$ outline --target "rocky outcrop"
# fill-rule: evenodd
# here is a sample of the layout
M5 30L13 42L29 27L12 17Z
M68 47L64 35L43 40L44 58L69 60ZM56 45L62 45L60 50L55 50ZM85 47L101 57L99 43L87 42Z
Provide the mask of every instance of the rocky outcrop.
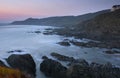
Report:
M66 67L62 66L62 64L54 60L50 59L45 59L40 65L40 69L46 76L56 78L66 78L66 76L65 75L67 74L65 74L67 69Z
M67 61L71 62L75 60L73 57L70 57L66 56L56 53L51 53L51 57L52 56L58 60L63 61Z
M40 31L36 30L38 31L35 31L33 32L38 34L42 32Z
M86 47L89 48L93 47L106 48L120 48L119 44L115 42L109 42L111 43L107 42L99 42L91 41L84 43L86 42L80 42L75 40L71 40L70 43L76 46Z
M112 50L103 51L107 54L120 54L120 51Z
M74 65L70 67L69 67L66 72L67 72L67 78L92 78L91 74L92 72L90 74L90 70L89 67L81 65Z
M83 60L74 60L74 63L73 63L67 68L63 66L63 65L56 61L48 58L46 58L41 64L40 69L45 75L50 77L53 78L119 78L120 76L120 68L118 68L114 66L110 63L102 64L94 63L94 62L89 64L87 61Z
M0 60L0 66L5 67L7 66L4 64L5 63Z
M18 55L14 54L10 56L7 58L7 60L8 64L13 68L18 69L25 73L31 75L29 76L33 78L37 75L35 73L36 71L36 66L34 61L31 55L30 54Z
M90 68L92 72L92 77L95 78L119 78L120 76L120 68L115 67L110 63L103 64L103 65L95 63L91 63L91 67Z
M22 50L12 50L14 51L10 51L6 52L9 53L19 52L20 53L25 51Z
M63 42L58 42L57 44L64 46L70 46L70 43L65 41L61 41Z

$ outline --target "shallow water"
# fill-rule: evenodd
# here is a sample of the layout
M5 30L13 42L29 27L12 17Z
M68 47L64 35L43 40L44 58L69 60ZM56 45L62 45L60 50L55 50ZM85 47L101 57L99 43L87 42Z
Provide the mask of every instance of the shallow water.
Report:
M31 33L37 30L40 30L42 32L47 28L53 28L55 27L48 26L44 26L26 25L10 25L8 26L0 26L0 59L7 58L8 56L12 54L13 53L7 53L8 51L17 50L22 50L25 52L21 53L19 53L15 52L18 54L30 53L34 58L34 59L36 62L38 71L37 74L37 78L45 78L45 76L40 72L39 71L39 66L41 61L42 61L41 57L44 55L46 55L50 57L50 53L53 52L54 52L70 56L77 58L81 58L85 59L90 62L94 62L103 63L110 62L115 65L120 66L120 55L111 55L103 53L106 49L94 48L88 48L78 47L73 45L69 47L61 46L55 43L67 38L61 36L55 35L45 35L41 33L37 34L38 33Z

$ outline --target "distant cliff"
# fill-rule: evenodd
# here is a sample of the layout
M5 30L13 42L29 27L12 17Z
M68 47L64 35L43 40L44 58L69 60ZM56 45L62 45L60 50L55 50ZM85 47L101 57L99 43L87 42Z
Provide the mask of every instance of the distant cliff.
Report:
M100 14L101 14L111 11L109 10L105 10L97 12L93 13L90 13L82 15L76 16L66 16L52 17L45 18L41 19L29 18L23 21L15 21L10 24L15 25L41 25L56 26L72 26L81 22L91 19Z

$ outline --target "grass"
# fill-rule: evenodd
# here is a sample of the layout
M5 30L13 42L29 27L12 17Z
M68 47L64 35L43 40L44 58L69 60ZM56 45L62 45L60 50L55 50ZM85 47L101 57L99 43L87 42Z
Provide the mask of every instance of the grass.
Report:
M23 75L24 74L19 71L19 70L5 67L1 67L0 65L0 78L27 78Z

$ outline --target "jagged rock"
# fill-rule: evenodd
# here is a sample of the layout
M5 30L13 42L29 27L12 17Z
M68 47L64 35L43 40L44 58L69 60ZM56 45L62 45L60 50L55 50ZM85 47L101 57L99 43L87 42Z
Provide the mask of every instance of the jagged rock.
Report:
M37 34L41 33L41 31L34 31L34 33L38 33Z
M65 74L66 76L66 72L67 68L63 66L62 65L62 64L54 60L50 59L45 59L40 65L40 69L46 76L56 78L66 78Z
M56 53L51 53L51 57L52 56L57 59L57 60L71 62L67 65L69 66L77 64L82 65L88 66L89 65L87 61L83 59L75 59L72 57L67 56Z
M13 54L7 58L7 61L9 65L13 68L18 69L25 73L30 74L32 78L33 78L37 75L35 73L36 71L36 66L34 61L31 55L30 54L26 54L22 55Z
M120 51L112 50L103 51L107 54L120 54Z
M73 57L66 56L56 53L51 53L51 57L52 56L56 58L61 61L67 61L71 62L75 60Z
M13 51L9 51L6 53L10 53L19 52L25 52L21 50L15 50Z
M57 43L63 46L70 46L70 43L69 42L61 41L63 42L59 42Z
M67 71L67 78L92 78L90 71L90 68L86 66L80 65L72 65L74 66L69 67Z
M89 66L89 63L84 59L75 59L74 61L70 62L69 66L78 65L85 66Z
M44 60L49 58L47 56L43 56L42 59L44 59Z
M6 67L6 66L0 59L0 66L2 66Z
M41 63L40 70L46 75L53 78L120 78L120 68L114 66L110 63L102 64L100 64L93 62L90 64L86 61L83 59L78 59L73 61L72 65L71 65L67 68L66 68L63 66L58 62L51 59L47 59L49 58L46 59Z
M109 63L102 65L98 65L97 63L96 67L94 64L94 67L91 67L91 70L93 74L92 75L93 78L119 78L120 76L120 68L114 67L113 67L111 63Z

